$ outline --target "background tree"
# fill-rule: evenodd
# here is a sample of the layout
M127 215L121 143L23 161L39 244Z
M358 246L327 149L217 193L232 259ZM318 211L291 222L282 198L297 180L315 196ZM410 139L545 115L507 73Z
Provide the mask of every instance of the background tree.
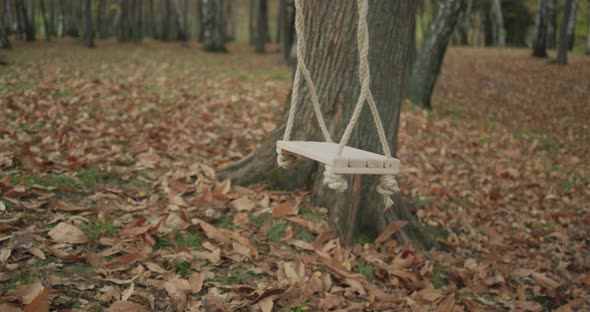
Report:
M268 0L256 0L256 24L255 47L255 51L258 53L265 53L265 44L267 40L268 32Z
M254 153L246 158L221 170L220 177L231 177L236 183L247 184L265 181L284 188L311 186L313 199L318 206L328 207L329 219L344 240L351 241L355 233L361 232L371 235L378 233L390 221L400 214L401 205L383 212L383 198L373 190L378 180L374 177L349 177L349 191L338 193L322 187L323 167L314 162L302 160L287 172L277 168L276 161L275 143L283 134L286 118L286 113L281 123L266 142ZM359 94L359 83L357 75L358 59L356 51L356 5L354 0L305 2L304 14L306 27L307 64L318 89L323 112L333 137L339 138L352 113L354 105ZM371 1L368 16L370 35L370 53L373 95L378 105L392 150L395 154L399 123L400 103L406 88L410 61L414 48L415 17L418 2L413 0ZM314 119L308 96L301 96L296 119L298 123L292 135L294 140L320 140L320 131ZM365 110L349 144L367 150L378 151L380 147L369 112Z
M202 25L204 38L203 43L203 50L211 52L226 52L225 43L225 37L223 31L223 7L222 0L201 0L202 20Z
M585 53L588 55L590 55L590 1L588 1L587 6L587 13L586 18L587 16L587 27L588 31L587 38L587 45Z
M547 0L538 0L538 7L537 11L535 29L533 39L533 56L540 57L547 57L547 51L546 53L547 45L547 29L548 19Z
M0 48L5 49L10 48L11 46L9 38L10 25L8 24L9 22L10 11L9 0L2 0L2 13L0 23Z
M417 105L427 109L431 109L431 97L442 63L449 41L461 14L467 7L467 0L439 0L437 14L424 35L424 40L419 54L412 68L408 91L408 95L412 102Z
M496 46L504 47L506 44L506 30L504 22L504 15L502 10L502 6L500 0L492 0L490 12L491 18L491 28L493 43Z
M94 48L95 47L94 40L95 35L94 30L92 18L92 0L85 0L84 6L85 16L85 23L84 40L86 45L90 48Z
M278 27L279 31L279 38L280 50L283 60L288 64L292 64L293 60L291 57L291 51L292 47L295 42L295 34L294 25L295 11L294 0L280 0L279 11L279 15L280 15Z
M576 17L577 9L579 0L573 0L572 8L570 12L570 15L567 26L567 42L569 51L572 51L575 43L575 37Z
M26 4L31 4L31 2L19 1L15 1L15 7L19 21L20 21L19 26L21 32L24 32L26 41L35 41L36 37L35 27L33 26L34 20L30 19L29 9Z
M569 23L572 16L572 12L575 12L575 7L577 4L577 0L566 0L566 2L562 20L560 27L560 35L559 42L557 59L557 63L561 65L566 65L568 62L567 58L567 54L569 49L568 34Z
M471 30L471 17L473 4L473 0L467 0L466 9L461 11L455 31L455 38L453 42L459 45L469 45L469 34Z
M557 46L557 7L556 0L546 0L547 18L547 49L555 49Z

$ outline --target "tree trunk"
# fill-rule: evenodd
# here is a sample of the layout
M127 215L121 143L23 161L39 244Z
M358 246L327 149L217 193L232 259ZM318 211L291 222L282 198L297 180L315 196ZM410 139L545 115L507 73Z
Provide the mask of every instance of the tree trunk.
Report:
M7 49L11 48L11 46L9 38L9 19L10 11L9 0L3 0L2 7L2 16L0 22L0 49Z
M421 50L413 66L408 89L408 95L414 104L426 109L431 109L431 97L442 63L450 38L457 23L460 15L467 7L467 0L440 0L438 12L425 34Z
M471 28L471 21L472 5L472 0L467 0L466 9L462 11L459 17L455 32L455 37L454 35L453 43L460 45L469 45L469 35Z
M556 40L557 36L557 23L556 0L546 0L547 18L547 49L555 49L557 46Z
M280 20L281 22L278 27L280 33L279 37L280 49L283 59L287 64L292 65L291 48L294 43L295 39L294 21L295 15L295 9L293 0L280 0L281 5L281 9L280 13L282 16Z
M576 18L577 8L579 0L574 0L572 11L571 10L570 14L567 31L567 35L568 49L569 51L573 50L573 49L575 42L575 36Z
M49 19L47 15L45 0L40 0L40 6L42 19L43 21L45 38L49 41L51 38L51 33L49 23Z
M94 30L92 18L92 0L85 0L84 6L85 14L85 30L84 35L86 47L93 48L95 47L94 40L95 35Z
M179 1L181 0L174 0L175 18L176 25L177 31L177 37L176 39L180 41L187 41L188 39L188 26L184 12L183 6ZM185 2L185 0L181 1Z
M16 1L16 5L17 13L19 17L22 24L21 28L24 32L26 41L32 42L36 40L35 35L36 37L35 29L31 20L28 9L24 1Z
M268 16L267 12L268 6L268 0L257 0L256 12L257 20L257 26L255 50L256 53L265 53L265 44L267 40L268 30Z
M494 45L497 46L504 47L506 44L506 32L502 10L500 0L493 0L491 5L492 25L492 33Z
M317 205L328 208L330 221L344 241L351 242L355 234L362 233L370 236L380 232L386 225L387 221L384 213L382 197L375 192L377 178L369 176L361 177L357 176L349 177L349 191L338 193L322 187L323 166L308 160L299 160L291 170L284 171L276 167L275 141L282 137L285 127L287 107L282 122L268 139L256 152L239 162L219 170L220 177L230 177L238 184L258 183L263 181L281 188L312 187L312 198ZM359 94L358 61L356 42L357 9L354 0L333 1L305 1L304 13L305 17L307 50L306 60L313 79L316 84L323 112L333 137L339 139L350 118ZM409 72L409 60L414 47L415 15L418 2L414 0L399 0L395 1L370 1L368 20L370 35L370 52L372 83L372 91L382 117L389 142L395 155L399 121L400 105ZM292 135L293 140L320 140L320 131L315 121L308 95L300 99L296 117L297 123ZM381 152L378 138L369 111L365 109L348 145L367 150Z
M250 46L255 44L256 32L255 21L257 20L256 18L257 4L257 0L249 0L249 42Z
M135 0L134 3L134 18L133 37L133 41L137 43L141 42L143 39L143 1L145 0Z
M548 36L547 31L547 0L538 0L538 9L536 18L536 22L533 41L533 56L538 57L547 57L547 51L546 53Z
M587 37L588 35L587 41L587 45L585 53L586 55L590 55L590 0L587 4L587 22L588 32Z
M201 0L202 18L202 27L204 32L203 49L209 52L226 52L223 30L223 8L221 0Z
M562 20L560 27L560 34L558 50L557 63L561 65L566 65L568 62L567 58L568 48L568 27L570 19L572 16L572 11L575 11L576 0L566 0L566 3Z

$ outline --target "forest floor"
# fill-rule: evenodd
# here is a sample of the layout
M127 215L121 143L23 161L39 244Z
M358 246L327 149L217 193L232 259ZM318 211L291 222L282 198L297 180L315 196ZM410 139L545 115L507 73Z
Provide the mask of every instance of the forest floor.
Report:
M450 48L434 97L434 111L428 114L404 103L398 153L403 165L399 183L403 194L433 203L417 211L418 219L432 227L444 248L425 253L397 243L390 237L403 224L395 223L374 241L363 240L345 247L328 229L325 210L309 203L306 191L284 191L272 185L238 186L216 179L215 168L251 153L275 127L290 86L291 69L280 64L278 54L256 55L245 45L229 45L230 54L204 54L193 44L147 42L141 46L98 41L98 48L91 51L70 41L21 44L3 54L14 64L0 68L0 311L82 310L87 311L263 310L313 311L335 309L409 311L580 311L590 309L590 58L573 55L569 66L559 67L529 56L529 50Z

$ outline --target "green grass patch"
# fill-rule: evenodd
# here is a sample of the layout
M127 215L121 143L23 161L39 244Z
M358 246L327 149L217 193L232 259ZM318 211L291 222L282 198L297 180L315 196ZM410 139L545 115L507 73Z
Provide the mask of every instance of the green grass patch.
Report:
M52 187L73 188L77 185L75 179L65 175L54 175L32 176L27 176L15 175L10 177L11 184L24 184L28 186L38 185L45 187Z
M168 236L164 235L159 235L155 237L155 240L156 242L154 246L154 249L159 250L168 249L172 249L174 246Z
M314 223L318 223L322 221L323 220L323 216L319 213L310 208L306 207L300 209L299 215L304 219L308 221L310 221Z
M105 185L112 184L120 180L120 175L116 173L112 173L101 171L94 166L90 166L81 170L77 173L77 177L82 185L88 188L94 188L101 185Z
M184 232L177 234L175 238L175 242L178 247L185 248L200 248L201 246L202 240L203 238L199 232L194 229L191 228Z
M251 222L255 225L259 227L260 227L265 223L266 219L270 217L271 216L270 213L264 213L258 216L255 216L253 213L249 212L248 213L248 217Z
M15 271L11 278L7 281L2 283L5 290L13 290L20 286L34 283L38 280L37 279L30 271L26 270L18 270L20 271Z
M191 267L190 263L185 261L183 261L175 263L175 270L176 274L180 275L181 277L186 278L190 276L194 271Z
M245 270L244 268L240 267L234 267L224 271L216 272L216 277L212 279L215 282L220 283L224 285L252 285L255 280L262 277L260 275L255 278L251 274L255 272L252 272L248 273L249 270ZM225 273L225 276L220 274Z
M232 216L223 216L217 221L215 225L218 227L231 230L234 228L234 225Z
M279 221L278 222L272 226L271 227L268 232L268 238L270 241L277 242L281 241L285 236L287 225L285 222Z
M315 239L315 235L312 233L306 228L299 226L296 225L293 227L295 236L301 240L302 240L309 243L313 242Z
M442 287L447 285L448 283L448 272L444 269L439 267L435 267L433 270L433 274L431 280L431 281L433 285L436 289L440 289Z
M86 235L90 241L92 241L104 236L111 237L115 235L119 231L118 227L111 223L106 223L98 221L95 223L88 223L80 227L80 228Z
M358 273L362 274L369 282L373 282L375 279L375 269L373 265L364 261L362 261L357 264L356 268L358 272Z
M70 276L77 277L81 277L85 279L92 279L97 276L97 274L94 268L84 263L74 263L76 264L69 265L64 267L64 269Z

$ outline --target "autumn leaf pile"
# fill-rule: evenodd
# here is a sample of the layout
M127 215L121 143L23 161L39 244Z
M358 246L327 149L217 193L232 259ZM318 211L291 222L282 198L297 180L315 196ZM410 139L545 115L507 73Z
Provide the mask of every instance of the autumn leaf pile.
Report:
M0 311L88 310L93 311L314 311L318 310L381 311L582 311L590 307L590 139L587 119L590 115L590 58L572 57L572 66L556 67L528 57L528 51L451 49L434 96L434 112L427 114L407 105L402 114L398 157L403 163L400 185L404 195L429 202L415 213L433 232L443 248L427 252L417 251L390 238L405 222L393 222L375 241L361 241L346 247L327 226L325 208L314 206L305 190L293 191L279 190L267 185L238 186L216 177L215 167L243 157L256 148L276 126L290 85L290 68L280 65L278 54L255 55L248 46L232 45L228 55L203 54L197 47L149 42L139 46L105 42L92 51L66 41L19 46L5 55L16 64L0 71Z

